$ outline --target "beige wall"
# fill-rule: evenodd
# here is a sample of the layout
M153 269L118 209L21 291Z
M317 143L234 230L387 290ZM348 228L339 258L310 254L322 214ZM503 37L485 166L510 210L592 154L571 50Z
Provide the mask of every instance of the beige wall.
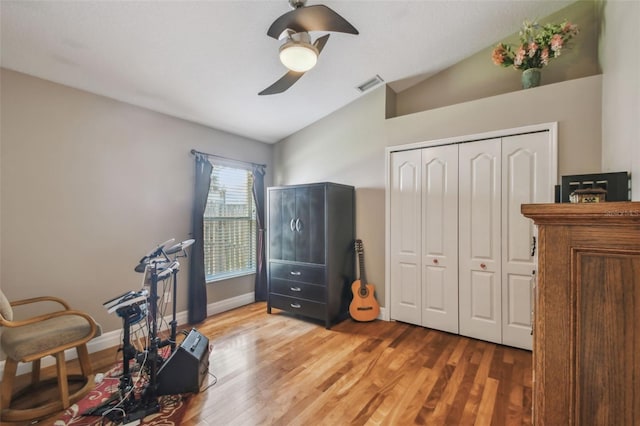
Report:
M276 172L275 183L281 185L328 181L356 186L356 237L363 240L366 275L370 283L382 289L384 277L384 252L385 248L384 227L385 171L383 149L385 145L385 87L380 88L277 144L274 155Z
M601 127L600 123L601 109L601 86L602 76L598 75L509 93L399 117L387 121L387 136L392 144L404 144L511 128L554 121L558 121L558 175L598 172L600 168L601 154Z
M379 88L355 102L277 144L274 159L277 172L275 179L276 184L290 184L329 180L356 186L356 222L357 237L363 239L367 277L378 289L378 300L385 306L383 290L384 285L385 173L385 147L485 132L547 122L558 121L559 155L559 173L584 173L600 169L600 156L601 76L593 76L482 99L385 120L385 88Z
M385 147L552 121L559 121L559 175L604 170L631 170L634 174L634 200L640 200L640 125L638 107L638 57L628 54L627 41L638 38L639 3L616 1L606 3L601 45L608 53L601 55L603 75L584 78L462 102L385 120L385 115L393 115L382 87L284 140L274 147L101 97L6 70L0 70L1 107L0 160L0 284L11 300L48 293L68 298L74 306L93 313L108 331L121 327L118 319L106 314L100 303L107 299L139 285L140 276L132 271L138 259L153 245L173 236L178 240L189 238L193 184L193 160L188 151L193 148L268 165L266 185L332 181L356 186L357 237L364 240L367 276L381 290L384 285L384 233ZM208 303L215 302L251 291L253 276L208 285ZM178 310L186 310L187 272L180 273ZM461 79L465 73L451 73ZM499 70L506 76L510 70Z
M109 331L121 328L121 321L114 315L108 315L101 303L126 291L140 288L141 276L132 270L142 256L157 244L173 237L179 242L190 237L194 166L190 150L195 149L242 160L267 164L267 185L272 180L272 146L84 92L7 70L1 69L1 265L0 276L2 289L10 300L46 294L59 296L69 300L74 307L88 311ZM253 291L253 276L208 284L208 304ZM188 261L183 260L179 280L177 311L185 311L187 303Z
M637 42L640 38L640 1L608 1L605 6L606 20L604 26L601 50L603 59L603 71L602 168L606 172L630 171L632 176L632 199L640 202L640 60L638 55L629 51L629 41L633 40Z
M357 233L365 242L368 279L380 289L384 284L384 147L464 135L558 120L559 177L565 174L628 170L632 172L633 200L640 200L640 95L640 79L637 55L629 54L628 40L637 40L640 3L625 1L595 1L574 5L577 15L566 17L578 21L582 15L593 20L594 28L587 28L588 62L577 69L587 70L584 77L560 74L579 71L555 67L553 78L559 82L527 90L517 90L518 77L515 73L510 84L514 87L504 90L502 79L485 80L485 85L496 85L501 87L482 87L487 93L474 93L467 83L474 77L475 69L469 66L477 57L462 62L459 68L445 71L450 82L426 81L401 96L391 96L391 108L383 99L385 89L379 89L356 102L280 142L276 147L277 184L291 184L301 180L333 180L353 185L357 187ZM594 37L600 37L598 63L594 64L592 50ZM409 98L415 99L413 106L401 105ZM348 165L350 172L332 173ZM430 86L438 86L433 94L424 90ZM402 115L388 120L380 117L386 112L387 116ZM349 148L336 151L336 147L349 143ZM427 105L432 95L439 104ZM498 69L506 79L510 70ZM602 69L603 75L590 75L597 69ZM441 87L449 87L449 93L441 92ZM375 196L358 197L364 192ZM298 155L304 152L314 154L309 156ZM382 300L385 294L378 292L378 297ZM354 151L352 145L360 147Z
M491 61L491 55L494 45L489 47L398 94L395 98L397 115L403 115L516 91L521 89L521 71L497 66ZM567 19L579 26L580 32L558 58L552 59L542 72L542 84L545 85L600 74L601 70L599 61L598 44L603 19L602 2L590 1L578 1L550 16L538 21L542 24L550 22L559 23ZM520 41L517 33L503 40L496 40L496 44L502 41L515 46Z

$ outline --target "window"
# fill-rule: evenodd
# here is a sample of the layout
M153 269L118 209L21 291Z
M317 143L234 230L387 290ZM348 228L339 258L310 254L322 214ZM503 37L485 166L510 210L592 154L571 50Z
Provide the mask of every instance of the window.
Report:
M214 163L211 175L211 182L204 217L204 233L205 275L208 282L256 272L256 216L252 192L253 176L249 170Z

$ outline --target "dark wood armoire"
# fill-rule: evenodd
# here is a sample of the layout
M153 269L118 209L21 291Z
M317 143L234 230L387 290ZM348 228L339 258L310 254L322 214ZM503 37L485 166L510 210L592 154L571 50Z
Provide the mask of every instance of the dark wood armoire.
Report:
M355 231L355 204L353 187L332 183L316 183L312 184L271 187L267 189L267 240L268 312L275 308L299 315L324 321L326 328L348 316L348 309L351 298L350 284L355 280L355 251L354 247Z
M533 381L533 417L535 425L632 425L640 422L640 202L606 202L589 204L522 205L522 213L538 224L539 240L538 276L534 310Z

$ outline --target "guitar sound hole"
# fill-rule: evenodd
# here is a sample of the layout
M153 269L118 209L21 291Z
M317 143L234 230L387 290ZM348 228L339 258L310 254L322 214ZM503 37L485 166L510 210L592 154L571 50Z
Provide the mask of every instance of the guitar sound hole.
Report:
M359 291L360 296L364 298L368 297L369 292L367 288L360 288Z

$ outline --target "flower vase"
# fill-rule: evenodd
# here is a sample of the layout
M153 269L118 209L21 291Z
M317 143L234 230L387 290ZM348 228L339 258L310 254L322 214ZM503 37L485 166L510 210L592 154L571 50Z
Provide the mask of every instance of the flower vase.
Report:
M541 68L530 68L523 71L521 78L522 84L523 89L526 89L539 86L541 79Z

